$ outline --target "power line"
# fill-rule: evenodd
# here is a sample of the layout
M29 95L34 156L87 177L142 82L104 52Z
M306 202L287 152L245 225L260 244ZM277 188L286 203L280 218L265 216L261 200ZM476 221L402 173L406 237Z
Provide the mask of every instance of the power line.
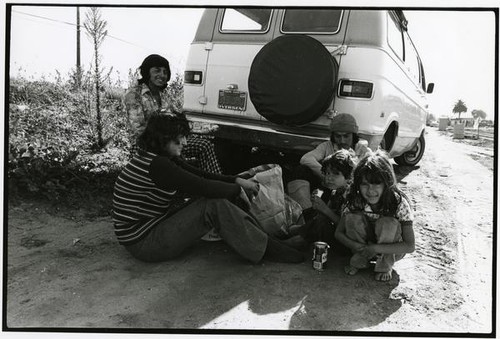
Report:
M12 11L19 14L21 14L34 17L51 21L68 25L76 27L76 24L68 22L41 16L27 13L14 10ZM122 39L109 34L106 36L116 40L141 48L145 50L151 50L151 49Z

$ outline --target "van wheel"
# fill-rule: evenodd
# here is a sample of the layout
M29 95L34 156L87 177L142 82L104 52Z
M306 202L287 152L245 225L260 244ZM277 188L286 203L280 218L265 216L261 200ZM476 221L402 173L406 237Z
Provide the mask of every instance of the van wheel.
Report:
M405 152L400 156L394 158L395 162L400 165L407 166L415 166L421 159L424 153L425 149L425 139L423 133L422 133L417 141L416 145L409 151Z
M256 55L251 66L248 80L249 96L258 113L271 122L291 126L303 125L317 119L327 110L333 100L338 68L337 62L331 55L321 42L307 35L285 35L277 38L266 44Z

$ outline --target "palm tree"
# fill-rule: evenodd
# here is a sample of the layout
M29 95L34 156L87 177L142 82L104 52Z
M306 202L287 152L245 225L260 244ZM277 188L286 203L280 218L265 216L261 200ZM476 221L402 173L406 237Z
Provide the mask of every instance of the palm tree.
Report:
M461 113L465 113L467 111L467 107L465 103L461 100L460 99L455 103L454 107L452 111L454 114L458 114L458 118L460 121L460 117Z

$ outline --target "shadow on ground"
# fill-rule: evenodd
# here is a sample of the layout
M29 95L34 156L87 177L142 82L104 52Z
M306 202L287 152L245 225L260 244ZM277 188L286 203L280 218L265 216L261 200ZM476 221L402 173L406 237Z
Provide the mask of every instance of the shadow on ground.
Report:
M310 260L300 264L284 264L268 262L253 265L243 260L223 242L200 242L177 259L168 262L151 264L138 261L116 242L110 217L87 220L50 215L34 206L22 205L9 211L6 324L9 328L94 329L119 330L136 329L168 332L187 329L205 332L233 329L246 330L351 331L377 325L399 309L402 301L391 298L391 292L400 282L396 272L391 282L376 282L372 270L360 271L356 276L348 276L342 271L349 258L330 254L327 268L322 273L313 269Z
M201 243L179 259L168 263L149 265L139 263L129 266L128 285L140 285L144 279L155 282L154 289L157 297L146 305L143 313L122 313L115 316L130 320L125 324L132 327L159 326L168 329L262 329L318 331L351 331L377 325L401 307L401 301L388 298L391 292L398 284L399 278L396 272L391 283L375 282L372 271L363 271L354 276L346 276L342 269L348 258L332 257L326 270L320 273L312 268L310 261L297 265L265 262L259 265L252 265L245 262L223 243ZM158 278L150 280L151 274Z

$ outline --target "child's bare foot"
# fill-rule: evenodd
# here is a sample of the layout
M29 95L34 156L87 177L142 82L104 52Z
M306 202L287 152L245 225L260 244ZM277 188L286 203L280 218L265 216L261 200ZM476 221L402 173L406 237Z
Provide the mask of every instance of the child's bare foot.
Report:
M358 272L358 268L354 267L350 265L348 265L344 267L344 270L346 274L350 275L354 275Z
M375 280L380 281L388 281L392 279L392 270L388 272L380 272L375 274Z

